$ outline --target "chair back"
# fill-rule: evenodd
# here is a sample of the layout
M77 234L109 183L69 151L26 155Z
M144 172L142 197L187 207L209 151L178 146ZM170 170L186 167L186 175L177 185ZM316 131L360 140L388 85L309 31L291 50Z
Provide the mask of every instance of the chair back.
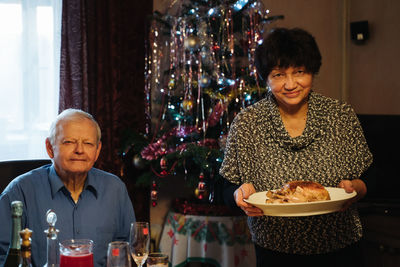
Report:
M0 194L12 180L18 176L31 170L42 166L51 163L51 159L35 159L31 160L16 160L4 161L0 161Z

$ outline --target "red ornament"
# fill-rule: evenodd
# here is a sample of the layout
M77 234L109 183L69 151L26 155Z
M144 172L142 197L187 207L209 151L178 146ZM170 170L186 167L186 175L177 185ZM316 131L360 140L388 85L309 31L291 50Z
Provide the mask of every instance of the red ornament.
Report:
M212 46L212 48L213 51L217 51L221 48L220 47L219 45L216 45Z

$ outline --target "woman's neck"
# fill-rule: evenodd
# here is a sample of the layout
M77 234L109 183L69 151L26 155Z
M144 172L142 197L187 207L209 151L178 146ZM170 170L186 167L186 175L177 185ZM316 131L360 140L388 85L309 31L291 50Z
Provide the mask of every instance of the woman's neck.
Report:
M306 126L307 117L308 109L308 103L303 103L305 104L298 107L290 108L288 108L282 107L278 105L281 118L286 130L287 130L288 134L293 138L302 135Z

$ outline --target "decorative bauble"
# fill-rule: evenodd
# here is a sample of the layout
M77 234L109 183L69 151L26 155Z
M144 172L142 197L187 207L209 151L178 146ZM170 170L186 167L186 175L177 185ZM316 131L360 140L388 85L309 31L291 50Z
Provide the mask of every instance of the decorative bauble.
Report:
M167 150L167 144L163 142L163 143L160 144L160 149L163 155L164 154L165 154Z
M201 77L200 82L200 86L204 88L205 87L209 86L211 82L211 81L210 77L206 74L205 74Z
M152 185L152 189L150 193L150 197L152 204L153 207L155 207L157 203L158 197L158 192L156 186L157 188L155 181L153 181Z
M186 111L191 111L193 107L193 101L189 99L186 99L182 101L182 108Z
M213 51L215 52L219 50L220 48L220 46L218 45L214 45L212 48Z
M196 197L196 198L201 199L205 198L204 197L204 192L200 192L198 188L196 188L194 192L194 193Z
M213 61L213 59L212 55L208 46L203 46L201 49L200 55L201 57L201 61L203 66L208 66L212 65Z
M204 59L205 59L210 56L210 52L208 48L209 47L202 47L201 50L200 54L203 60Z
M133 166L138 169L143 169L145 164L144 163L144 162L141 156L137 154L133 156L132 161Z
M185 48L192 51L195 51L199 49L200 41L199 37L198 37L194 35L190 35L186 37L184 43Z
M202 200L208 198L209 194L207 190L205 190L202 192L201 193L197 187L194 192L194 196L195 195L197 199Z
M175 79L173 78L171 78L168 83L168 85L169 89L173 89L175 86Z
M158 191L156 190L152 190L151 192L151 196L152 206L155 207L157 203L158 197Z
M161 169L165 170L166 168L167 170L167 161L165 156L163 156L160 160L160 165Z
M197 186L199 193L203 193L205 191L206 187L205 182L201 181L198 183L198 188Z

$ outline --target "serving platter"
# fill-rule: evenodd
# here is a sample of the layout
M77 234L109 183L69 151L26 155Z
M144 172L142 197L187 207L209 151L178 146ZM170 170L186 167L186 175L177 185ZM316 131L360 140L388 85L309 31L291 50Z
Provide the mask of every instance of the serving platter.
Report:
M248 199L243 200L263 210L264 215L273 216L293 217L304 216L310 216L330 213L335 212L340 210L345 202L350 199L356 197L356 192L354 191L351 193L346 193L343 188L325 187L328 192L329 192L331 200L317 201L313 202L297 203L266 203L267 196L266 195L267 191L258 192L251 195Z

